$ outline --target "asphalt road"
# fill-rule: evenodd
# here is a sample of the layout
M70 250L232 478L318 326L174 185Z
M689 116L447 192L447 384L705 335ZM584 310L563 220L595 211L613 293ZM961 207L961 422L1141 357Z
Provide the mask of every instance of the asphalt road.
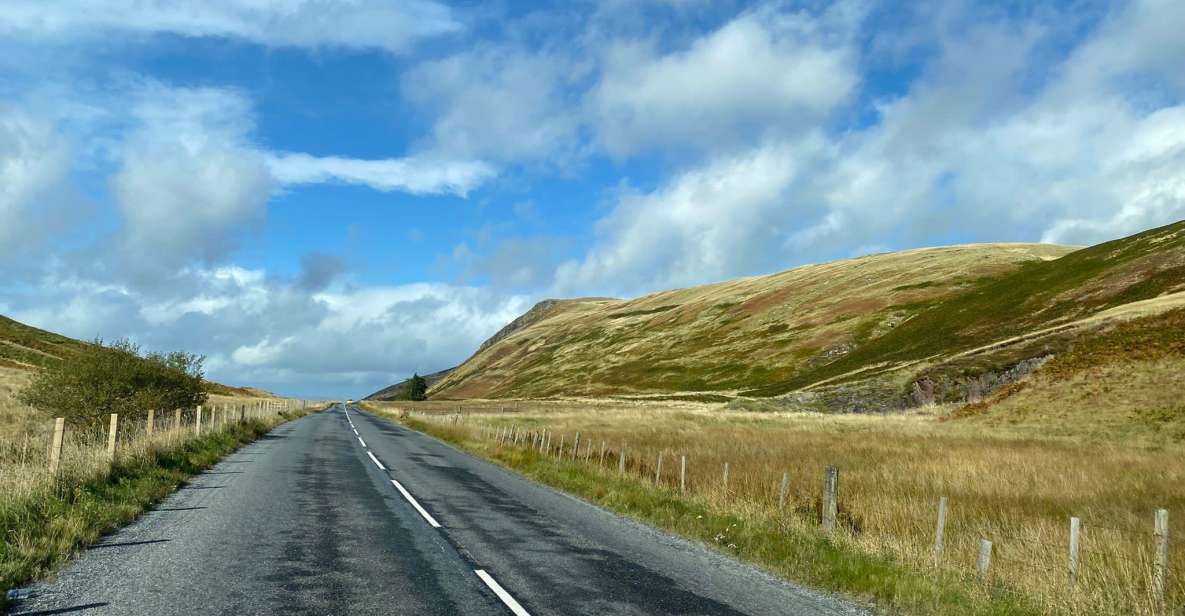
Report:
M224 460L131 525L105 538L48 582L26 589L13 614L161 615L176 614L556 614L850 615L862 612L834 598L798 588L694 544L663 534L542 486L433 439L357 410L340 406L284 425Z

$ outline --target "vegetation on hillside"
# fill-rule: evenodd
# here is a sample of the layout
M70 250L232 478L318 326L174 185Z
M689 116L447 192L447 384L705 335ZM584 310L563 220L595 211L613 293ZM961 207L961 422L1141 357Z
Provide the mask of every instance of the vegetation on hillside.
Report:
M126 341L117 341L108 345L97 339L94 344L86 346L46 366L20 394L21 401L54 416L64 417L74 425L96 425L112 412L125 418L134 419L144 416L149 409L168 410L191 407L202 404L206 399L202 357L184 352L162 353L144 353L136 344Z
M982 279L1007 273L1025 264L1059 257L1073 250L1068 247L1008 244L946 247L879 255L797 268L785 272L660 293L629 301L598 298L551 301L527 314L535 315L487 345L431 389L433 397L450 398L629 395L698 391L721 393L781 383L806 370L825 365L892 330L927 307L975 287Z

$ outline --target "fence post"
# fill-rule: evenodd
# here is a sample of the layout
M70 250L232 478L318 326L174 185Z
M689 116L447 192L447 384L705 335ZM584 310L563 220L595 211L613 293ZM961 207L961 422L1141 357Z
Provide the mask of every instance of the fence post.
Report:
M944 545L944 539L948 502L948 498L944 496L939 499L937 521L935 538L934 559L934 563L936 567L940 566L942 558Z
M561 434L561 439L557 450L556 461L558 462L562 461L563 450L565 438L566 435Z
M660 450L657 457L656 467L655 482L656 485L659 485L661 480L661 475L663 454Z
M686 494L686 455L681 455L680 476L680 490L681 494Z
M239 404L239 423L241 424L245 423L246 417L246 410L245 405Z
M1155 512L1154 533L1154 558L1153 583L1153 600L1160 611L1164 613L1166 584L1168 576L1168 553L1169 537L1168 514L1167 509L1159 509Z
M196 409L195 422L195 434L200 436L202 427L202 406L198 405Z
M54 430L51 445L49 459L49 470L51 475L56 477L60 467L64 436L64 418L60 417L54 419Z
M625 469L625 458L626 452L624 443L620 451L619 460L619 477L624 477Z
M981 539L980 547L977 564L978 574L981 579L986 581L991 563L993 546L992 542L986 539Z
M729 469L729 462L724 462L723 466L722 485L725 497L727 497L728 491Z
M146 434L150 436L154 433L155 414L155 409L149 409L148 412L146 424Z
M779 510L784 510L786 498L788 493L789 483L789 479L788 472L784 472L782 478L779 491L779 505L778 503Z
M602 443L600 457L599 468L603 467L606 453L606 443L603 439Z
M1081 522L1079 517L1071 517L1070 522L1069 557L1069 585L1072 590L1076 584L1078 576L1079 566L1080 536Z
M827 533L832 533L835 529L838 510L838 495L839 471L837 467L833 465L826 466L825 475L823 499L822 524L823 530Z
M116 447L116 443L118 424L118 414L112 413L110 416L107 444L107 454L109 459L114 460Z
M578 453L580 440L580 432L578 431L575 436L572 452L572 456L571 457L573 461L575 461Z

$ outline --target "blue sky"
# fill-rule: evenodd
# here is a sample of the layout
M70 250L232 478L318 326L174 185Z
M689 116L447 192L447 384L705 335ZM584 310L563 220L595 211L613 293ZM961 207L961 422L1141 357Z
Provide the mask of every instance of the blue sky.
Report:
M12 0L0 14L0 313L74 337L130 338L156 350L187 349L206 354L211 378L302 396L358 396L415 372L458 364L486 337L541 298L592 295L625 297L885 250L984 241L1092 243L1185 218L1185 43L1185 5L1173 1L1009 3L941 2L713 2L705 0L457 3L373 0L168 2L109 0L100 11L79 0Z

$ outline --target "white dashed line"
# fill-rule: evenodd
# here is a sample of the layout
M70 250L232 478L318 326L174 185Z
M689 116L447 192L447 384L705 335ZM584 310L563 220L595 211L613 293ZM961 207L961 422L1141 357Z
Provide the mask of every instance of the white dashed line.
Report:
M391 482L400 492L405 498L421 515L433 528L440 528L441 526L416 500L398 481L392 479Z
M367 454L378 467L380 469L384 471L387 470L377 458L370 451L366 451Z
M366 444L360 436L357 437L361 445L365 448L367 447Z
M475 570L476 575L481 579L516 616L531 616L496 580L483 570Z

